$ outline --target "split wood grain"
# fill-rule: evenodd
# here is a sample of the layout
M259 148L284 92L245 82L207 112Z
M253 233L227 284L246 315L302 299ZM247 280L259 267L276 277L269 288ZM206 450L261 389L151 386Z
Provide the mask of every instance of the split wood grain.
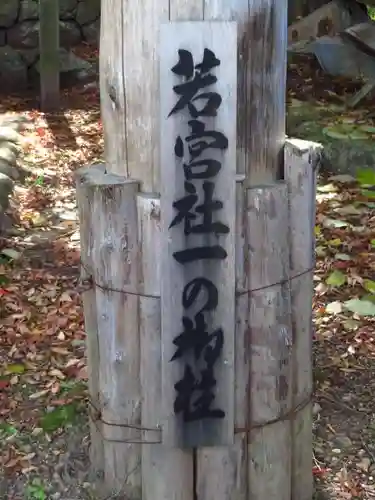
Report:
M287 42L287 0L148 0L125 3L121 0L108 0L103 4L101 17L100 84L106 161L109 171L140 180L142 191L161 193L161 174L159 133L159 95L161 91L159 76L159 64L162 52L160 48L160 26L169 21L236 21L238 25L238 48L231 56L238 59L237 116L237 171L246 175L246 182L248 186L278 178L282 166L285 131L286 52Z
M162 437L162 421L163 409L162 405L161 358L161 317L160 294L161 272L160 260L162 239L160 219L160 198L150 195L139 194L137 199L139 240L141 257L141 284L143 296L140 297L140 346L141 366L140 373L142 400L142 429L155 429L142 432L142 500L193 500L194 496L193 461L192 451L166 447L161 443Z
M315 230L316 178L321 156L322 148L320 144L294 139L287 141L285 147L285 179L288 186L290 231L291 269L291 276L299 276L291 281L292 301L293 347L293 408L304 405L295 415L292 421L292 500L311 500L313 493L312 458L312 404L310 399L312 394L312 338L313 334L312 313Z
M139 251L138 246L136 197L139 186L138 182L94 168L80 178L81 188L85 190L90 217L86 220L81 220L81 224L92 223L82 232L89 231L91 270L93 281L96 285L95 291L99 357L98 366L92 366L98 381L99 405L101 412L104 455L104 487L109 494L124 494L131 499L139 499L141 492L141 462L140 433L139 428L141 423L140 394L139 311L137 294L139 287Z
M248 459L248 493L251 500L275 499L290 500L291 450L290 420L286 418L292 407L292 336L290 290L288 282L289 274L288 208L287 185L281 182L276 184L254 187L247 190L247 224L250 300L248 342L250 353L249 407L251 431L249 438Z
M81 259L84 264L81 268L81 272L80 279L85 290L83 293L83 304L86 338L86 347L88 378L88 384L90 399L93 404L88 406L90 429L90 463L93 476L98 482L103 479L104 473L104 451L102 435L102 427L100 419L98 419L97 411L101 412L99 392L99 371L100 357L97 320L96 299L96 289L92 286L91 277L93 267L92 254L92 237L91 228L93 224L91 207L89 202L90 198L87 196L86 189L87 183L84 181L89 177L97 170L103 174L105 170L105 164L98 164L90 167L79 169L76 175L76 183L77 203L79 212L80 230Z

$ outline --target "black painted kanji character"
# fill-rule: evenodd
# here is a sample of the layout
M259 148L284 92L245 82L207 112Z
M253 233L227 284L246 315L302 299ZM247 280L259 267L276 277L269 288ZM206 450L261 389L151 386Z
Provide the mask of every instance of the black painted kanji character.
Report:
M222 151L226 150L228 147L228 139L223 133L213 130L206 130L206 124L198 120L190 120L188 123L191 129L191 134L186 137L185 139L188 144L189 153L191 158L194 159L200 156L205 151L209 149L216 149Z
M215 185L213 182L203 181L203 202L198 205L198 196L194 184L185 181L185 187L186 195L182 198L174 202L173 206L177 212L169 227L170 229L184 221L184 231L185 235L196 234L227 234L230 228L225 224L221 222L213 222L213 213L223 208L223 202L219 200L215 200L213 197ZM200 223L192 224L197 218L198 214L202 215L202 219Z
M200 420L207 418L221 419L225 417L225 412L220 409L212 409L211 406L214 401L215 397L213 390L217 383L214 377L213 370L209 368L201 371L201 380L197 381L189 364L186 364L183 378L174 385L177 395L174 402L174 410L177 415L182 412L183 422L190 422ZM199 396L193 400L194 392L200 392Z
M216 92L203 92L197 95L199 91L217 82L217 77L208 72L215 67L220 65L220 61L211 50L205 48L203 59L201 63L194 65L193 57L190 51L182 49L178 51L179 59L178 63L172 68L172 72L179 76L183 77L187 81L173 87L174 92L181 97L169 114L170 116L188 107L190 113L193 118L197 118L201 116L213 117L217 115L217 111L221 104L222 100L221 96ZM205 104L199 111L194 103L200 100L204 100Z
M200 313L207 311L213 311L217 307L218 303L218 290L212 281L206 278L202 277L197 277L192 280L185 285L183 290L182 297L182 304L184 309L189 309L197 300L199 296L205 293L206 297L204 304L198 311Z
M194 321L185 316L182 318L183 328L183 332L173 339L173 343L177 348L175 354L172 356L171 361L182 357L187 352L191 350L194 352L195 359L199 359L204 349L205 349L204 358L208 366L213 366L222 351L224 340L223 332L221 328L216 329L211 335L207 330L207 326L205 322L203 313L195 315Z

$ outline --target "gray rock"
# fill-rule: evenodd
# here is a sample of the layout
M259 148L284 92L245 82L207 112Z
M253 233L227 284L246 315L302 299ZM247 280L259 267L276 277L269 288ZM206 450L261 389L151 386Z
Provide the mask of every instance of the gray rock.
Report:
M6 43L6 29L0 29L0 46L4 46Z
M364 53L362 50L358 50L357 47L345 41L339 36L332 37L328 36L323 36L313 41L308 48L316 57L324 72L336 76L343 76L355 78L360 78L364 76L367 78L375 78L375 63L373 57Z
M5 151L9 151L13 154L14 154L16 158L19 156L22 151L22 148L17 144L13 142L5 141L0 141L0 158L2 158L2 152Z
M350 438L344 435L337 435L334 440L335 445L340 448L344 449L349 448L352 446L352 442Z
M19 49L18 52L27 66L32 66L38 60L39 56L39 49L35 48L36 49Z
M18 14L18 9L19 5L17 0L1 0L0 5L0 27L4 27L7 28L13 25L17 18Z
M99 45L100 29L100 19L98 19L92 23L89 24L82 27L82 30L85 41L91 44L94 44Z
M23 182L25 178L25 175L23 169L17 167L16 164L11 164L7 162L7 161L0 158L0 173L5 175L14 180L14 181L18 181Z
M9 203L9 196L12 192L13 191L14 183L12 179L6 175L2 173L0 173L0 207L4 210L8 207Z
M61 48L60 51L60 72L63 73L69 72L88 71L92 70L92 65L88 62L78 57L74 53L70 52L65 49ZM35 65L35 69L39 72L39 60Z
M77 7L78 1L79 0L60 0L59 3L60 17L61 19L65 19L73 16Z
M85 25L93 22L99 18L100 14L100 1L96 0L88 0L86 1L80 1L77 8L76 21L81 25Z
M1 143L0 144L0 161L2 160L7 162L8 164L12 165L16 165L17 159L17 154L9 147L9 143L5 142Z
M20 5L20 11L18 19L19 23L20 22L27 20L38 20L38 13L39 7L38 2L27 0L21 0Z
M2 91L7 90L13 90L16 88L19 90L26 89L28 84L27 71L27 67L19 54L15 50L8 46L0 47L0 87Z
M29 20L38 20L38 2L30 0L21 0L20 13L18 20L20 21ZM78 0L59 0L59 15L62 20L71 18L75 16Z
M91 70L81 70L75 73L75 78L76 76L77 81L86 83L87 82L89 81L90 83L96 76L96 74L94 68L89 69Z
M8 44L12 47L18 49L34 49L38 47L39 33L39 22L26 20L13 26L8 32Z
M19 21L30 20L37 20L39 16L38 15L38 2L31 0L21 0L20 10ZM59 11L60 19L72 18L75 14L77 6L78 0L59 0Z
M6 192L8 196L12 191L14 186L14 182L12 179L5 175L1 173L0 174L0 184L2 192L3 193L5 193Z
M24 21L17 24L8 31L8 44L15 49L37 49L39 42L39 21ZM72 21L60 21L60 45L64 47L69 47L78 44L81 40L81 33L76 23Z
M60 46L69 48L70 47L79 44L82 38L80 30L75 22L71 21L60 21Z
M21 128L17 125L25 121L23 118L19 117L5 116L6 117L2 117L0 125L0 141L5 141L12 142L16 144L20 144L23 139L21 135L17 132L17 128Z

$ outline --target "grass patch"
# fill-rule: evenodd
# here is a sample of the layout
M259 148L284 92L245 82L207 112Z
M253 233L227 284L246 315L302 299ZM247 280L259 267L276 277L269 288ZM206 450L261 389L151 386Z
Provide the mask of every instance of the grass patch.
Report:
M42 481L38 478L34 478L26 487L25 489L26 497L27 500L46 500L47 496L45 491L45 487Z
M49 412L45 412L40 419L39 426L46 432L53 432L61 428L64 428L74 424L77 420L78 415L81 413L78 404L71 403L57 408Z

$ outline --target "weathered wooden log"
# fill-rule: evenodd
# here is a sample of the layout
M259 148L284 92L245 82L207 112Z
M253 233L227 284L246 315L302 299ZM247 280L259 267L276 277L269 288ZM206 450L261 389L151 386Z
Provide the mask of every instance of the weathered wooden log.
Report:
M237 172L246 174L247 186L277 178L282 161L285 132L285 111L287 24L287 0L172 0L166 3L159 0L146 0L142 2L128 2L125 7L123 0L108 0L102 4L101 23L100 79L102 116L107 167L111 172L140 179L143 191L160 193L159 96L159 32L161 24L169 21L192 20L199 21L232 20L238 22L237 159Z
M163 413L162 400L161 361L162 357L161 348L160 272L161 238L160 211L160 199L154 196L140 194L137 199L138 213L138 222L141 262L140 330L141 368L140 372L142 399L142 472L142 500L160 500L164 499L185 500L192 500L194 487L193 472L193 452L166 447L161 444L162 436L162 417Z
M247 191L247 228L248 249L249 315L249 329L247 333L247 345L250 364L249 391L250 404L249 413L251 431L249 439L248 458L248 492L250 500L262 500L267 499L290 500L291 448L290 415L292 407L292 334L289 277L288 206L287 186L285 182L271 185L255 187Z
M91 270L93 267L91 247L92 241L91 227L93 223L91 207L86 192L86 184L84 179L88 178L98 170L101 174L105 172L105 164L98 164L87 168L83 168L78 171L76 186L77 200L79 215L79 220L86 222L80 224L81 259L86 265L81 267L81 274L80 278L83 290L83 303L86 338L88 381L90 400L93 404L88 407L89 412L90 434L91 441L90 446L90 460L93 478L97 481L103 479L104 471L104 453L100 419L98 419L97 410L100 410L99 389L99 347L96 302L95 288L91 283Z
M236 300L235 345L235 378L234 393L235 397L234 416L234 444L227 447L201 448L197 452L197 480L196 489L199 500L247 500L247 478L248 434L247 430L249 422L248 418L249 402L249 356L248 352L249 330L249 295L245 293L248 289L248 275L246 237L246 226L244 216L246 212L244 196L244 175L238 175L236 181L236 269L236 290L240 295Z
M292 313L293 335L293 408L297 409L292 420L292 499L311 500L313 492L312 459L312 407L311 403L312 387L312 308L313 286L315 207L316 185L316 175L320 160L322 148L320 144L299 140L287 140L285 148L285 180L288 186L289 206L291 266Z
M104 453L104 490L109 494L122 494L133 500L141 496L141 451L140 446L141 434L140 387L139 372L140 368L139 323L139 260L136 199L139 183L116 175L106 173L100 168L78 170L79 199L88 198L84 203L87 209L80 209L82 232L88 242L86 253L91 256L88 262L83 261L83 265L90 277L95 288L96 304L96 320L98 335L99 359L88 359L93 384L98 383L99 407ZM88 322L88 327L95 321L91 318Z

